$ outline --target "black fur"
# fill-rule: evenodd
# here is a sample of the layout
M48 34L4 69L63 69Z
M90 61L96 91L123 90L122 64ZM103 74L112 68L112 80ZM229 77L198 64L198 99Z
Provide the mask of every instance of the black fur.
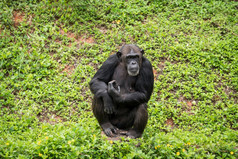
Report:
M94 76L90 82L90 88L94 96L92 108L95 116L103 130L107 136L115 136L117 132L118 128L128 130L127 134L129 137L136 138L141 136L144 130L148 120L147 105L153 90L154 78L151 62L143 56L144 51L135 45L124 45L119 51L119 53L112 55L105 61L101 67ZM129 53L140 54L140 63L139 74L135 76L130 76L126 67L125 60L125 56Z

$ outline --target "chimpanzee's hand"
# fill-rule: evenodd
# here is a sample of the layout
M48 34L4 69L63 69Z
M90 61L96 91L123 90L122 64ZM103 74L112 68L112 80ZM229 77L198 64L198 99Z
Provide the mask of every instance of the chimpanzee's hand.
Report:
M114 106L113 102L108 102L104 103L104 112L108 113L106 114L111 114L115 113L116 109L115 108L115 104Z
M115 80L111 81L108 83L108 94L114 98L121 96L120 95L120 86L117 85Z

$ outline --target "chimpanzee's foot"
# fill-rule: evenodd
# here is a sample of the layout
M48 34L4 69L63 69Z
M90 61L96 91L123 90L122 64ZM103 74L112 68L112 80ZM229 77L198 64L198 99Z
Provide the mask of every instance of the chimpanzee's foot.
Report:
M110 124L105 124L101 126L103 127L102 128L105 134L109 137L115 137L117 134L118 128L117 128L114 126Z
M133 139L138 138L142 136L142 133L138 132L135 130L131 129L131 131L130 129L126 135L131 138Z

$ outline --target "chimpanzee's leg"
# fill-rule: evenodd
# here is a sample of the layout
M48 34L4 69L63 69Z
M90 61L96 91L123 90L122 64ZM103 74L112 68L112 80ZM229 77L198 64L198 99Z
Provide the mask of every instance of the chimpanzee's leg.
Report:
M113 134L116 134L117 128L112 125L109 120L109 115L104 112L104 106L102 98L98 98L94 97L92 105L93 113L100 125L106 135L111 137L115 135Z
M137 107L131 108L125 107L121 107L119 106L118 110L117 108L117 113L112 116L109 119L113 125L120 129L127 130L129 130L133 125L135 118L136 113L137 111Z
M135 115L133 127L128 131L127 135L132 138L136 138L141 137L142 134L146 126L148 119L147 104L145 103L139 105Z

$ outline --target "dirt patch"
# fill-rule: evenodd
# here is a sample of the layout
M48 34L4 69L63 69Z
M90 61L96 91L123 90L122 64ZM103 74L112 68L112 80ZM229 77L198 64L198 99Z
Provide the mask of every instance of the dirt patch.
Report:
M223 100L222 99L219 95L215 94L212 99L213 104L215 105L217 101Z
M187 111L190 112L192 108L192 104L193 105L191 101L187 101Z
M134 41L134 36L129 35L129 40L130 38L131 43L136 43L135 39ZM125 43L126 45L126 41L125 39Z
M69 76L70 75L74 72L75 67L72 65L66 65L62 71L62 72L66 72Z
M13 13L13 17L14 25L15 27L20 25L20 23L24 21L24 19L25 13L18 11L14 11Z
M67 32L67 37L75 39L76 37L76 35L75 34L71 32Z
M172 128L173 130L175 126L174 121L172 118L168 118L165 123L167 126Z
M157 66L162 70L163 70L165 66L165 61L163 61Z
M63 42L58 39L57 39L54 41L60 44Z
M63 29L60 29L60 34L65 35L69 38L74 39L77 43L78 44L82 44L86 43L91 44L95 43L95 41L92 36L82 35L83 36L78 36L74 33L69 31L66 33L65 32ZM70 42L69 47L73 45L71 44Z
M163 74L163 70L165 66L165 61L162 61L158 66L160 70L158 73L158 75L159 75Z
M108 33L107 32L107 28L103 26L99 27L98 27L100 32L104 34Z
M38 117L38 118L40 122L43 122L48 123L53 125L61 122L64 122L64 119L62 117L58 116L53 113L50 113L54 115L48 115L50 114L46 112L48 111L44 111L36 116Z
M34 16L30 15L28 21L29 25L32 25L32 17Z
M195 114L191 112L194 106L195 107L197 105L197 101L193 100L188 100L183 98L185 97L180 96L182 97L179 97L178 102L182 103L183 107L183 111L186 111L189 115L193 115Z
M82 36L78 38L77 41L81 43L89 43L90 44L95 43L94 39L91 37Z
M60 34L64 35L65 34L64 30L60 29Z
M187 101L187 104L186 111L189 115L193 115L195 114L191 112L192 108L192 107L196 105L196 101Z
M141 22L143 24L148 24L148 21L146 16Z
M157 79L158 75L157 71L153 69L154 79L155 81Z
M159 75L163 74L163 71L165 67L165 62L168 61L166 58L162 58L161 57L160 62L158 66L159 68L158 75Z

